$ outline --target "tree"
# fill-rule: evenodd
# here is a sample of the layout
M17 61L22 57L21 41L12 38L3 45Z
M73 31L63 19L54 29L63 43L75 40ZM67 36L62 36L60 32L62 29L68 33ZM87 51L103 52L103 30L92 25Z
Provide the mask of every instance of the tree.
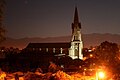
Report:
M110 63L115 63L115 60L117 59L115 59L119 51L118 45L115 43L113 43L106 41L102 43L97 47L97 48L95 52L96 57L98 58L101 63L108 65L114 65L116 64L112 64Z
M57 71L57 65L55 63L51 62L50 63L48 70L49 72L53 72L53 73Z
M5 31L3 22L4 18L5 6L6 2L5 4L5 0L0 0L0 44L5 38Z
M61 56L58 60L58 65L65 65L63 66L67 65L71 65L72 59L72 58L66 55L65 56Z
M83 60L79 59L74 59L73 61L73 65L78 66L78 67L83 65Z

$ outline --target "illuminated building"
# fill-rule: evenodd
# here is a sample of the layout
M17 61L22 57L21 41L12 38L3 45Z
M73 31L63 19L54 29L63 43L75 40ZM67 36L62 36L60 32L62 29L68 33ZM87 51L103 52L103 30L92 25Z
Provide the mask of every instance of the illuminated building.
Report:
M30 52L30 50L39 52L44 53L49 52L50 53L54 53L54 55L59 54L64 54L69 56L73 59L77 59L75 58L79 59L83 59L82 51L83 47L83 45L81 37L81 23L79 21L77 7L75 7L74 20L72 24L72 31L71 42L65 43L29 43L26 49L28 49Z
M69 52L69 56L73 58L72 59L78 58L79 59L83 59L82 51L83 47L83 45L81 37L81 23L79 22L78 15L77 6L75 9L74 20L74 22L72 24L72 35L71 46Z

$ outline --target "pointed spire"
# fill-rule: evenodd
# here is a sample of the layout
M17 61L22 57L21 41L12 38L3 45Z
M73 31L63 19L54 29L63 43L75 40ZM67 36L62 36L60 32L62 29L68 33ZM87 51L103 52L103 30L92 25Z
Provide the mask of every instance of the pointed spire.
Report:
M78 13L77 8L76 6L75 8L74 19L74 23L79 23Z

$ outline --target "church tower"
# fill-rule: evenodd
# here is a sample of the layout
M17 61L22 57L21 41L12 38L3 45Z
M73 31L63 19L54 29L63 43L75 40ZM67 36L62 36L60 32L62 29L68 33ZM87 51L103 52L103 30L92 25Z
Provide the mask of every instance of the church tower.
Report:
M77 7L75 7L74 20L74 22L72 24L72 33L71 46L69 50L69 56L73 59L83 59L82 48L83 50L83 45L81 37L81 23L79 21L78 14Z

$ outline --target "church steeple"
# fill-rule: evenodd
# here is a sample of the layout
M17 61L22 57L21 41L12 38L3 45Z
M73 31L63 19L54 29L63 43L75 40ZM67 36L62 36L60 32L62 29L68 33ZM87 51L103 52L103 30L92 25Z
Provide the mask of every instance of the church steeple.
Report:
M74 20L74 22L72 24L72 41L77 40L81 41L81 35L80 37L81 34L80 32L81 28L81 22L80 24L78 14L77 7L75 7Z
M82 51L83 45L81 37L81 22L80 24L78 14L77 7L75 7L74 20L72 24L72 33L71 46L69 52L69 56L73 58L72 59L78 58L79 59L83 59L83 56Z
M76 32L74 31L77 30L79 31L81 28L81 23L79 21L78 12L77 7L75 7L74 18L74 20L72 24L72 33Z
M78 13L77 8L76 6L75 8L74 19L74 23L79 23Z

